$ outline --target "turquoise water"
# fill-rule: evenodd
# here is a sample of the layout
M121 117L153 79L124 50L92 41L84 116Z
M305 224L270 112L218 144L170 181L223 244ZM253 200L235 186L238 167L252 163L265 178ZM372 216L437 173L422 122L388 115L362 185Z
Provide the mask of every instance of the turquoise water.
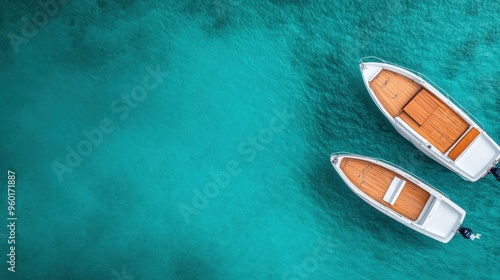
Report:
M437 279L500 279L499 262L500 211L498 183L490 176L476 183L468 183L419 152L393 129L371 101L358 71L358 57L375 55L425 73L479 118L493 139L500 140L499 106L500 4L494 1L460 1L454 4L431 1L246 1L242 0L122 1L71 1L50 11L54 15L34 17L40 28L23 30L23 16L30 21L42 8L33 1L1 1L0 8L1 162L0 219L7 224L7 169L16 172L16 273L7 271L8 227L0 227L1 279ZM355 196L342 182L328 161L333 151L347 151L385 159L412 171L443 191L468 213L464 224L483 236L474 242L457 237L445 245L413 231L383 215Z

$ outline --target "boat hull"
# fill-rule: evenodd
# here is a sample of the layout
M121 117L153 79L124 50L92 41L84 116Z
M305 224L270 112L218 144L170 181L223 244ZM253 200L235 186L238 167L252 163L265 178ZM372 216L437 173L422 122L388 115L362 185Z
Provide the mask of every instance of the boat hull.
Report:
M492 167L496 165L500 159L500 148L488 135L484 130L457 106L439 91L422 78L415 74L402 68L387 63L371 62L363 62L360 66L361 71L365 85L373 101L399 133L421 151L428 156L468 181L476 181L487 175ZM480 135L479 140L475 140L476 144L471 146L470 151L466 150L457 160L452 160L448 156L415 131L399 118L392 116L377 97L369 83L384 69L388 70L408 78L420 85L448 106L473 128L477 130ZM478 153L483 157L478 157Z
M456 233L464 220L466 212L443 194L434 188L425 183L413 175L401 169L377 159L351 154L333 154L330 159L333 166L339 175L350 189L359 197L367 203L379 211L406 226L429 237L444 243L448 243ZM348 159L356 159L365 161L389 170L408 181L418 186L430 194L428 205L424 209L417 220L411 220L375 199L356 186L354 182L350 180L341 167L342 161Z

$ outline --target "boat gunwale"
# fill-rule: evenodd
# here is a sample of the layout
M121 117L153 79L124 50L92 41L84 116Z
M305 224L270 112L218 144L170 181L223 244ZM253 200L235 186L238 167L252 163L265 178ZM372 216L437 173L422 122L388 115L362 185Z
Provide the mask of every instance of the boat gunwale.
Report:
M369 196L357 187L344 173L341 168L339 162L343 158L357 158L363 160L367 160L391 170L400 168L390 163L386 163L386 161L375 158L344 152L338 152L336 153L332 153L330 159L332 165L346 185L360 198L379 211L387 215L398 222L426 236L441 242L444 243L448 243L455 235L458 231L458 227L452 230L445 236L436 234L427 230L423 223L432 216L429 216L420 222L419 221L422 217L419 216L418 220L413 221L385 206ZM459 218L458 223L460 227L462 225L466 215L466 211L450 199L446 195L442 196L437 195L443 193L433 186L427 183L421 184L419 178L401 168L399 172L393 171L403 176L430 194L429 201L433 198L441 203L446 203L459 213ZM421 210L425 211L425 208Z
M398 170L404 172L403 176L408 176L411 181L421 187L420 184L423 184L428 186L432 189L436 191L444 196L449 199L449 196L445 193L424 180L405 169L386 160L379 158L368 157L360 155L342 151L340 152L332 153L331 158L335 156L342 157L346 156L357 157L361 159L366 159L373 160L374 163L381 162L383 167L388 169L396 173L399 173ZM415 178L416 182L411 180ZM423 188L427 191L429 190Z
M484 133L484 124L476 117L471 113L460 103L454 98L450 94L429 78L420 72L404 66L399 65L395 63L384 60L375 56L366 56L368 57L363 57L359 59L360 64L373 63L379 63L381 62L363 61L371 58L378 60L385 64L400 68L420 77L421 81L422 81L428 84L427 86L429 86L441 94L443 98L444 97L448 100L444 100L434 92L430 92L432 93L446 103L446 101L450 101L454 105L460 109L462 109L467 117L472 120L473 124L469 125L477 125ZM425 88L427 85L421 85Z
M337 153L332 153L330 158L337 157L350 157L372 162L381 166L395 173L404 177L410 181L423 189L436 198L441 199L440 195L450 199L448 195L442 191L405 169L392 163L382 159L364 156L356 154L345 152L339 152Z
M484 129L480 126L468 115L468 111L462 111L452 100L448 99L440 92L425 80L421 78L413 72L417 72L413 70L398 66L397 64L388 63L384 60L376 58L384 62L367 62L362 57L360 68L364 83L372 99L380 110L397 130L401 134L415 146L424 153L439 163L452 171L467 181L475 182L489 174L491 168L495 167L500 161L500 155L486 165L484 171L475 175L469 174L465 169L455 166L454 161L448 158L446 154L432 146L428 149L424 149L424 145L418 137L419 133L412 129L407 132L408 128L403 128L397 123L396 118L392 117L373 91L368 81L369 78L363 74L364 67L370 66L375 67L379 67L403 75L421 85L435 96L442 101L452 110L465 120L470 126L479 130L497 150L500 150L498 145L488 134ZM403 133L402 129L407 131Z

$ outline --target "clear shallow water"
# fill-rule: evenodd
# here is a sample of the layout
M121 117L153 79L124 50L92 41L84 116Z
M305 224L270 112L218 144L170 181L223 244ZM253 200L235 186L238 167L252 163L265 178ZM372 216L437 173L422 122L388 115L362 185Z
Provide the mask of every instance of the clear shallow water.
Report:
M284 1L190 1L173 2L93 1L67 4L15 52L7 36L12 33L21 34L21 16L30 17L42 8L27 1L1 3L0 69L2 130L0 172L12 169L17 173L17 273L8 273L4 261L0 279L159 279L464 279L499 279L499 190L492 176L470 184L423 155L396 133L371 101L361 80L357 58L372 54L425 73L478 117L493 138L500 141L498 80L500 72L496 66L500 52L499 4L468 0L458 4L419 3L399 1L346 2ZM396 223L354 196L335 173L329 162L329 153L342 150L382 158L400 165L444 191L468 212L465 223L483 236L473 243L458 237L443 245ZM68 146L75 151L93 128L102 132L89 152L68 173L56 175L54 162L67 165ZM1 188L1 218L6 221L7 188ZM224 182L225 188L214 189L213 176ZM195 194L206 189L212 198L204 200ZM7 243L0 243L1 254L7 254ZM138 101L124 101L134 92Z

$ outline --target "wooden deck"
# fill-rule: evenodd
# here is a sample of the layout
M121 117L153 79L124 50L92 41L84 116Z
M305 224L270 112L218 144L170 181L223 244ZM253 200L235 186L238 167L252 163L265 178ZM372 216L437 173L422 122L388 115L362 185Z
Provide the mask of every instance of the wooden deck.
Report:
M377 97L392 117L396 117L401 113L403 108L422 88L422 86L403 76L394 72L386 70L382 70L370 83L370 86L377 96Z
M358 188L376 201L400 214L405 217L413 221L416 221L430 197L429 193L415 184L398 175L394 172L375 164L363 160L350 158L343 158L341 164L341 169L350 181ZM383 198L391 182L395 176L407 181L394 205L392 205L384 201Z
M370 86L377 97L392 117L398 116L431 144L443 153L446 153L464 134L468 129L470 125L441 100L412 80L402 75L384 69L370 82Z
M480 133L476 128L472 128L449 153L448 157L454 161L464 152L464 151L477 137Z

